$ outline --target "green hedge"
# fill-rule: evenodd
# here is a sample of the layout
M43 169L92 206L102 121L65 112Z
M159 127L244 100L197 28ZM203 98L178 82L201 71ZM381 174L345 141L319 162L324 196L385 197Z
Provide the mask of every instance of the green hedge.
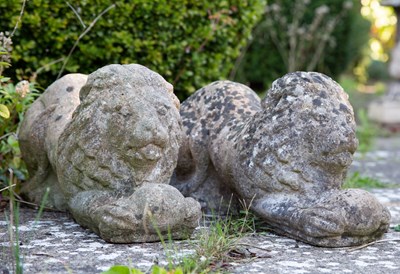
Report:
M140 63L158 72L174 85L176 93L182 99L192 92L211 81L227 77L240 50L246 43L265 6L265 0L224 0L220 1L200 0L134 0L130 1L90 0L69 0L70 4L78 13L86 27L105 9L115 2L116 6L102 16L88 33L81 40L66 66L64 74L72 72L89 73L102 66L112 63ZM84 29L78 18L64 0L31 0L26 2L26 9L19 28L13 38L14 48L12 55L12 67L6 71L7 75L16 78L27 78L40 68L61 58L65 58ZM0 31L12 30L19 15L22 1L0 1L1 18L0 23ZM38 83L44 87L55 81L63 62L59 62L43 68L37 76Z
M361 57L361 49L366 45L369 38L369 22L362 17L360 13L360 0L312 0L306 5L306 9L304 15L300 21L300 26L309 26L316 16L316 9L324 5L329 8L329 12L324 15L320 26L324 25L329 20L335 18L338 14L342 13L331 35L331 43L327 43L322 55L317 66L314 70L327 74L335 78L345 71ZM292 16L300 11L295 6L300 1L284 0L268 0L268 6L274 10L279 5L281 15L277 21L285 18L289 24L283 24L276 21L272 28L267 23L272 14L265 13L259 24L255 29L253 41L242 61L236 75L236 80L248 84L257 90L262 91L268 88L272 81L277 78L288 72L279 50L281 50L271 38L271 31L276 30L279 37L286 37L288 32L287 26L294 21ZM310 47L309 50L305 49L302 53L308 61L315 54L316 48ZM343 7L352 3L352 7L343 13ZM325 27L315 33L323 36ZM304 70L308 63L307 60L299 69ZM317 48L322 43L316 43ZM307 35L307 30L303 35ZM315 37L313 41L318 41Z

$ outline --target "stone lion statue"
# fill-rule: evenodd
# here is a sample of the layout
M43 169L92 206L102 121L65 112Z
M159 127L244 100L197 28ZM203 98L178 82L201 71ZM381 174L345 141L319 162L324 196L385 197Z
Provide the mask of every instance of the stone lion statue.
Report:
M109 65L98 70L88 76L80 75L67 75L53 84L31 107L21 128L19 137L23 156L27 163L31 177L23 191L29 199L38 203L42 198L46 188L50 188L48 205L58 209L70 211L75 220L80 224L91 229L107 241L119 243L153 241L159 240L158 229L164 237L169 233L175 238L187 237L196 226L201 215L200 206L193 198L184 198L178 190L168 184L177 162L178 152L182 137L181 120L179 114L179 102L172 91L172 86L158 74L140 65Z
M199 90L185 101L180 108L186 137L181 148L177 167L171 182L186 196L191 196L200 201L202 207L226 210L226 206L234 207L239 204L232 196L243 200L278 233L315 245L335 247L357 245L379 238L388 229L390 217L389 211L380 204L375 197L365 191L357 189L340 190L358 143L355 134L355 122L352 108L348 101L348 96L337 83L325 75L317 73L296 72L288 74L274 82L265 99L261 101L253 91L244 85L228 81L215 82ZM226 204L221 203L222 196Z

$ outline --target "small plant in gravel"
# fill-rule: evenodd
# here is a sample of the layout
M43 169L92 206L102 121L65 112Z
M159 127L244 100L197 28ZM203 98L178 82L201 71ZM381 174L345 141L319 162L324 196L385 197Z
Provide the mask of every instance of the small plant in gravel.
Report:
M230 262L245 258L245 254L240 251L241 241L244 237L253 233L262 225L257 217L250 212L251 204L247 205L243 203L242 205L244 209L241 211L239 216L235 216L228 213L226 218L218 217L213 217L209 226L203 226L197 234L193 243L193 248L195 251L192 255L185 257L177 264L182 269L184 273L213 273L221 271L228 266Z
M244 237L254 232L263 225L256 216L251 213L248 207L241 211L239 216L228 215L228 217L214 216L209 220L204 219L204 225L196 232L194 237L188 241L192 247L193 254L183 257L179 256L179 251L176 247L171 239L166 242L160 234L160 239L166 253L168 264L165 268L155 264L148 273L158 274L202 273L220 273L233 261L246 258L246 255L240 251L240 246L245 245L239 241ZM144 273L139 270L130 266L116 265L101 274L128 274Z
M349 177L347 179L343 185L342 187L345 188L362 188L366 189L377 188L388 188L393 187L396 185L381 182L377 179L366 176L361 176L359 172L355 172Z
M378 133L378 131L376 127L369 119L367 113L365 109L361 109L357 112L358 120L359 120L356 131L357 137L359 141L359 145L358 150L361 154L365 154L366 153L372 149L374 144L374 141Z
M20 249L19 230L19 214L20 202L22 202L17 194L14 189L16 187L18 179L14 176L12 169L9 169L9 174L10 173L8 181L10 186L0 189L0 196L3 191L8 190L8 210L4 207L5 212L5 216L8 223L8 233L9 243L11 258L14 268L14 273L19 274L23 274L23 262ZM42 214L48 197L49 190L48 188L44 195L39 208L33 227L35 229L36 225L40 218Z

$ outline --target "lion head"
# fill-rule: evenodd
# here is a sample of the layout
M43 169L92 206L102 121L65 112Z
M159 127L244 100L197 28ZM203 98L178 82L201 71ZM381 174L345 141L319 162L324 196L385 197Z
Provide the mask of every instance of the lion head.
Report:
M100 69L89 75L87 83L80 91L80 97L81 103L73 114L72 120L60 136L58 149L57 172L63 190L68 197L79 191L88 190L110 190L129 195L139 186L146 182L159 183L167 183L177 162L178 151L181 140L181 122L178 110L179 102L172 92L172 86L158 74L140 65L110 65Z
M348 101L348 96L338 84L330 78L320 73L308 72L297 72L288 74L274 82L262 103L263 111L257 113L247 126L245 136L241 141L239 156L240 170L252 181L253 186L243 188L245 196L253 197L255 190L259 194L265 194L273 192L286 192L321 193L321 191L340 187L352 160L352 156L356 149L358 142L355 136L355 123L352 108Z

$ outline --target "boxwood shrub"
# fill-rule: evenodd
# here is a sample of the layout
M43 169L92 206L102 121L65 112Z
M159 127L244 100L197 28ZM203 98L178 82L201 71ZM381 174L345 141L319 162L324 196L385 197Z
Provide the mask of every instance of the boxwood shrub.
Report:
M26 9L18 30L13 37L14 49L12 53L12 68L7 70L7 75L17 78L25 78L37 74L37 82L44 88L56 79L62 65L62 58L66 57L77 39L98 15L115 2L115 7L111 9L100 18L93 27L80 41L68 62L64 74L74 72L89 73L102 66L113 63L140 63L158 72L174 85L176 93L182 99L198 88L212 81L227 77L240 50L251 35L251 31L264 9L265 0L223 0L219 1L201 0L119 0L115 1L105 0L31 0L26 2ZM17 21L22 1L0 1L1 18L0 23L0 31L11 31Z

